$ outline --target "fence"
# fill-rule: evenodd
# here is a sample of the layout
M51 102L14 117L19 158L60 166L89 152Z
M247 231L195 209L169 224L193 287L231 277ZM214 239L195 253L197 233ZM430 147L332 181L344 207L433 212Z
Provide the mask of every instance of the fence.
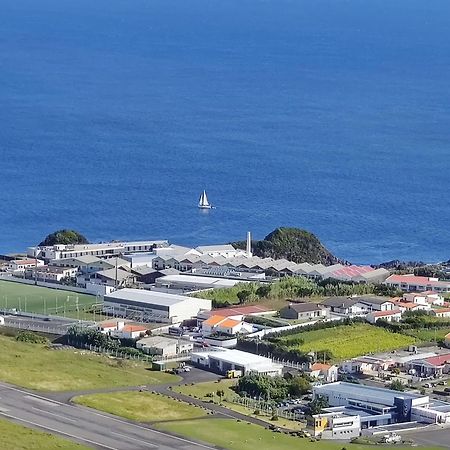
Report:
M149 363L153 362L153 357L142 353L130 353L121 351L117 349L110 349L89 344L67 338L67 344L77 348L80 348L114 357L123 359L134 360Z
M5 319L5 322L3 326L10 328L40 332L57 335L65 335L67 332L67 327L63 326L56 326L46 325L39 323L17 321L9 319Z

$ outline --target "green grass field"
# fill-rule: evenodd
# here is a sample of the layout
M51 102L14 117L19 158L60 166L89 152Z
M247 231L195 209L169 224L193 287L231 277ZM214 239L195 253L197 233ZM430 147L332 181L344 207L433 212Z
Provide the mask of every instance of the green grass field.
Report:
M188 421L164 423L158 425L158 428L189 438L230 450L254 450L255 448L259 450L290 450L294 449L309 450L340 450L344 447L350 450L367 450L367 445L360 445L327 441L310 442L308 439L295 437L283 434L275 433L257 425L250 424L228 419L212 419L194 420ZM438 448L424 447L417 447L423 450L432 450ZM394 446L397 448L403 449L412 447ZM392 449L393 447L382 447Z
M88 295L70 291L59 290L36 286L4 281L0 281L0 307L8 309L15 308L22 311L57 315L85 319L86 312L93 304L98 304L102 300L92 295Z
M431 329L415 329L407 330L403 331L403 334L416 338L424 342L435 342L444 339L446 335L450 332L450 329L446 328L436 329L437 330Z
M197 407L160 395L144 392L131 391L133 392L121 392L87 395L76 397L72 400L76 403L99 410L140 422L166 421L169 420L186 420L204 417L208 414L204 409Z
M256 416L254 413L254 409L250 409L238 404L232 403L230 400L238 395L231 389L237 382L237 380L223 379L218 382L205 382L193 384L180 385L173 387L173 391L208 402L212 400L216 403L219 403L223 406L234 411L250 416L254 417L272 424L274 423L269 416L260 415ZM303 423L282 418L281 418L275 423L281 427L293 430L298 430L304 427ZM222 400L222 402L218 396L207 397L207 394L216 393L218 390L223 390L225 394Z
M21 386L37 390L60 391L83 390L114 387L175 382L180 378L169 374L151 371L144 363L113 359L85 351L63 350L50 350L43 345L18 342L9 337L0 336L0 380Z
M384 329L368 324L353 324L355 325L341 326L333 328L303 332L281 338L280 341L289 346L289 339L299 338L304 339L304 344L294 346L303 351L312 351L329 350L333 353L334 359L341 360L375 352L389 351L407 346L416 342L415 337L392 333Z
M0 449L9 450L87 450L88 448L53 435L46 433L30 429L2 419L0 419Z

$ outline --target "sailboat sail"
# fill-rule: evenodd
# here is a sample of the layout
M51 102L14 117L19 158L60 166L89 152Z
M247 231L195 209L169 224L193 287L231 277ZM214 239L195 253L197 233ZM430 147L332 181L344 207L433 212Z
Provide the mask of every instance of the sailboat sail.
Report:
M207 196L206 191L204 190L200 197L198 207L201 208L210 208L211 206L209 203Z

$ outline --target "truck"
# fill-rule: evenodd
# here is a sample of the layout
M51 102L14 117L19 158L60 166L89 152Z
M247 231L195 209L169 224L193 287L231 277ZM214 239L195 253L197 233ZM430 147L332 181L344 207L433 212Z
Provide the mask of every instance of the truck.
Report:
M226 377L229 379L238 378L242 376L242 371L240 370L228 370L226 373Z

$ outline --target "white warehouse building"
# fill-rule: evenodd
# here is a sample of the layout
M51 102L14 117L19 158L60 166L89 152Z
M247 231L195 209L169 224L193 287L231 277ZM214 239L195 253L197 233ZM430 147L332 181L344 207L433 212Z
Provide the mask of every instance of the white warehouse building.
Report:
M191 362L200 367L205 368L217 373L224 374L229 370L233 370L242 371L242 375L250 373L257 373L271 376L282 375L283 365L275 363L269 358L242 351L233 349L219 349L209 352L195 352L191 354Z
M178 323L191 318L196 317L201 310L211 310L211 300L202 299L181 295L168 294L160 292L126 288L112 292L104 297L104 302L103 309L105 313L136 319L143 321L152 321L168 323Z

